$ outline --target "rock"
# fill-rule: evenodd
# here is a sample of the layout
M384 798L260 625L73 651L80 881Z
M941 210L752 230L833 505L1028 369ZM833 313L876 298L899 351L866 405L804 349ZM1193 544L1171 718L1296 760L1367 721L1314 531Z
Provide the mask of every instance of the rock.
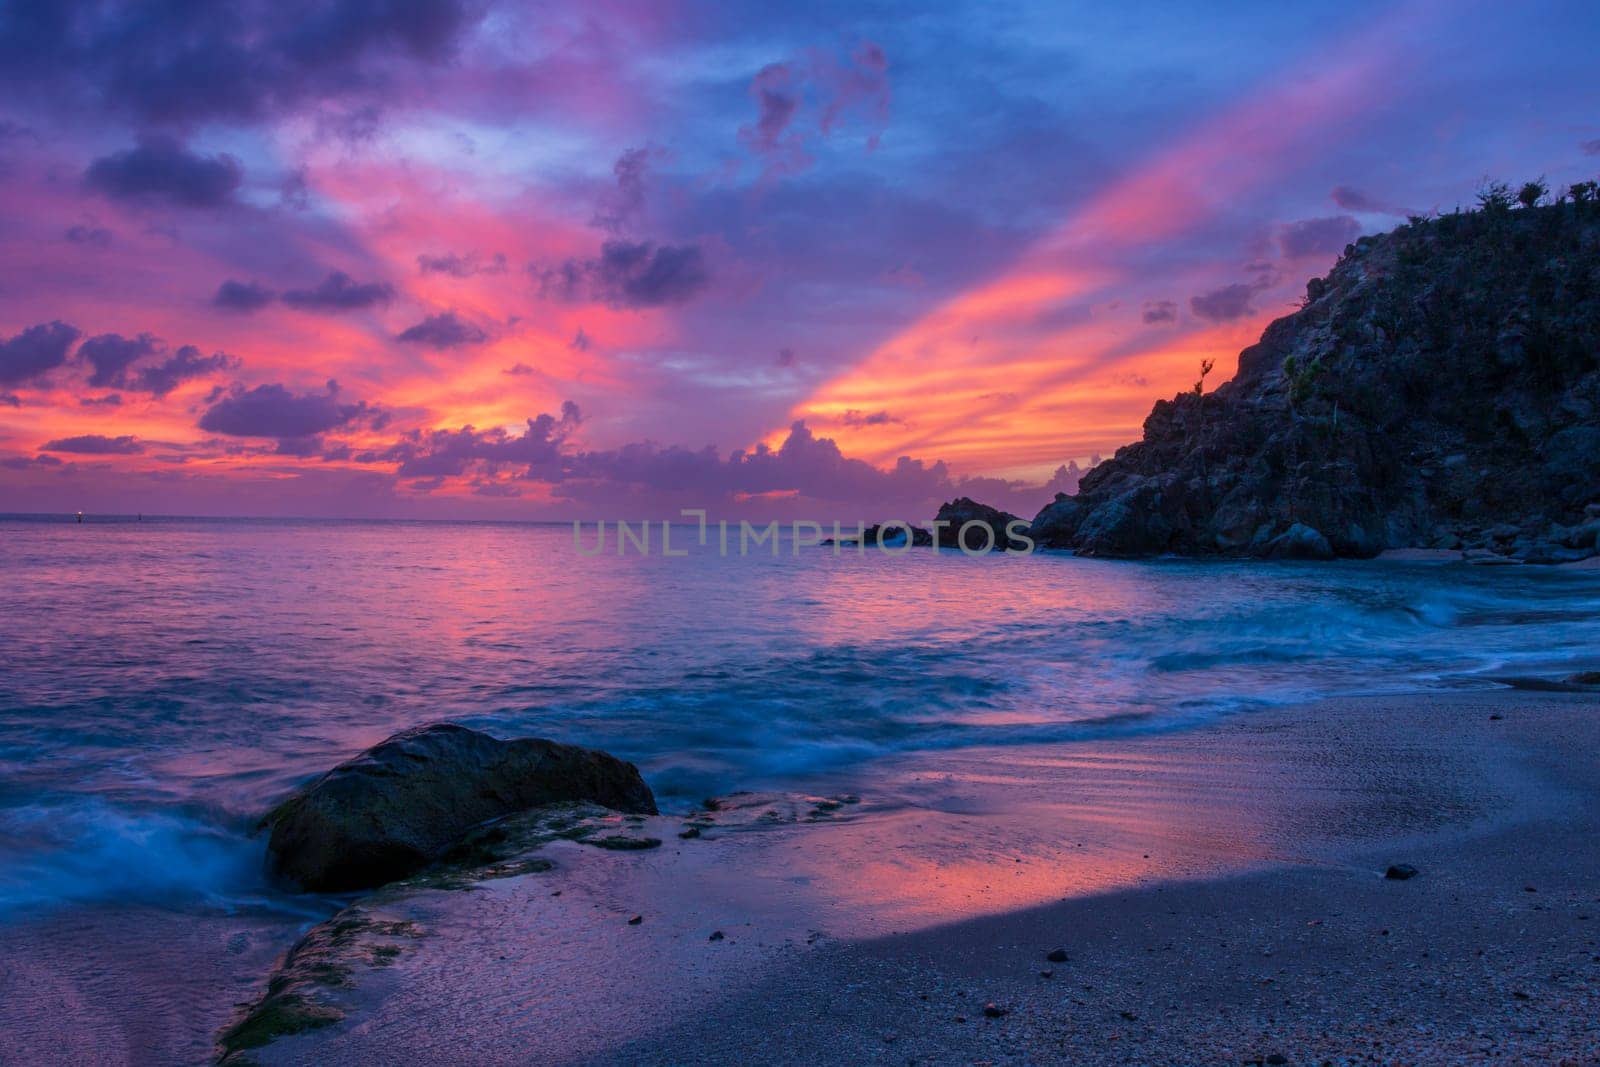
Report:
M941 547L963 548L967 551L1003 550L1024 551L1027 546L1008 532L1009 525L1016 523L1015 529L1026 531L1029 525L1011 514L976 502L965 496L941 505L936 515L935 530L937 544Z
M1046 955L1047 962L1058 963L1067 962L1069 958L1068 954L1064 948L1057 948L1050 950Z
M1038 547L1057 548L1068 548L1073 546L1078 527L1085 516L1085 508L1081 503L1063 494L1058 494L1056 500L1041 510L1031 524L1029 534Z
M1419 874L1416 868L1408 864L1398 864L1387 867L1384 877L1389 880L1408 880Z
M1553 205L1501 217L1472 212L1413 223L1350 247L1328 276L1311 281L1303 308L1274 322L1239 357L1237 375L1208 394L1187 392L1152 405L1140 439L1082 475L1075 496L1057 498L1033 520L1039 543L1097 556L1186 555L1262 556L1297 523L1319 536L1291 538L1278 549L1324 559L1323 541L1333 556L1366 558L1390 548L1493 546L1499 555L1551 563L1575 561L1568 553L1599 554L1600 370L1593 339L1600 334L1600 287L1593 284L1594 249L1600 242L1600 214Z
M900 524L875 525L864 528L860 538L840 538L838 542L840 546L876 548L895 548L905 546L908 527ZM911 545L915 547L931 547L934 543L933 533L921 527L909 526ZM819 543L825 547L836 543L830 537Z
M1334 552L1327 539L1318 531L1302 523L1295 523L1285 532L1272 540L1267 546L1266 554L1269 558L1292 560L1325 560L1334 558Z
M623 812L656 813L654 797L634 766L605 753L541 739L501 740L455 724L441 723L401 732L341 764L285 801L267 817L269 864L276 875L308 891L337 892L373 887L414 873L438 857L476 825L520 811L557 802L588 801Z
M682 839L696 839L701 837L701 829L696 826L689 826L677 835Z
M627 924L631 926L636 926L642 924L642 915L635 915L627 920Z
M724 940L725 936L723 932L719 930L712 932L707 939L712 942L716 942Z
M1008 1014L1008 1010L999 1006L991 1001L983 1005L982 1012L985 1017L993 1019L1002 1017Z
M1567 676L1566 682L1577 685L1590 686L1600 686L1600 671L1584 671Z

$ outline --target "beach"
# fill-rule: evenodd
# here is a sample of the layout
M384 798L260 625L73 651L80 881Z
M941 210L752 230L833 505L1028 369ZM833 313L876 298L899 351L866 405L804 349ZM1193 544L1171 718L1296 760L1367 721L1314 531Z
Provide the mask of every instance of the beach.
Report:
M867 796L838 824L732 829L629 854L565 843L545 848L555 869L458 890L403 892L374 909L419 931L386 966L361 968L337 995L345 1020L252 1051L258 1063L664 1063L1228 1063L1593 1063L1600 1054L1600 787L1595 772L1600 704L1591 695L1500 692L1329 701L1237 717L1201 730L1077 746L964 752L916 769L884 767L884 796ZM871 808L910 795L924 803L876 816ZM1404 862L1419 872L1405 881L1384 878L1386 868Z

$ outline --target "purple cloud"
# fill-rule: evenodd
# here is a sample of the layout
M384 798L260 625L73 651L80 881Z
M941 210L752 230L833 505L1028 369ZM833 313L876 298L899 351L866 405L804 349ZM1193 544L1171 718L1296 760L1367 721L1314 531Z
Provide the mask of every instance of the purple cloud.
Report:
M246 282L230 279L221 283L211 300L211 305L225 310L246 313L251 313L265 307L275 299L275 295L271 290L256 282Z
M1283 225L1278 229L1277 238L1281 253L1288 258L1337 255L1360 234L1360 225L1354 217L1344 216L1303 220Z
M102 435L92 434L48 441L43 447L43 451L93 455L130 455L144 453L144 446L132 436L107 437Z
M237 358L220 351L205 357L194 345L184 345L169 358L161 363L141 368L137 376L126 386L150 393L157 397L164 397L184 382L235 369L241 364Z
M462 279L482 274L503 274L508 269L505 254L497 253L485 260L476 252L470 252L464 255L452 253L419 255L416 260L421 274L443 274Z
M458 317L455 312L449 311L431 316L401 332L397 337L400 342L417 344L436 349L444 349L479 344L488 340L488 334L478 327Z
M33 379L63 364L72 345L81 335L79 330L58 320L29 327L11 338L0 341L0 384L13 385Z
M389 303L395 296L394 287L387 283L357 283L347 274L341 271L333 271L313 289L290 289L282 294L282 302L299 310L338 312L364 309Z
M1242 283L1236 283L1190 298L1191 311L1199 317L1215 323L1232 321L1253 313L1252 300L1256 291L1255 287Z
M683 303L693 298L709 284L709 274L701 248L694 245L655 245L649 242L606 241L598 258L587 260L568 260L559 267L543 272L540 290L546 295L569 301L598 300L619 308L644 308Z
M86 340L78 349L78 357L90 363L93 369L88 379L88 385L95 387L116 387L125 384L127 368L138 359L157 353L161 345L151 334L144 333L135 338L125 338L117 334L103 334Z
M1144 302L1142 313L1142 321L1146 324L1154 324L1173 323L1177 321L1177 305L1172 301L1166 300Z
M327 391L321 394L293 394L281 384L261 385L249 390L238 387L207 409L198 423L202 430L231 436L289 439L315 436L348 423L367 411L365 403L345 404L339 403L337 384L329 381Z
M230 203L242 179L242 172L236 160L226 155L207 157L192 153L172 137L153 135L143 139L138 147L113 154L94 161L85 172L85 180L89 187L110 198L130 201L165 202L181 207L214 208Z

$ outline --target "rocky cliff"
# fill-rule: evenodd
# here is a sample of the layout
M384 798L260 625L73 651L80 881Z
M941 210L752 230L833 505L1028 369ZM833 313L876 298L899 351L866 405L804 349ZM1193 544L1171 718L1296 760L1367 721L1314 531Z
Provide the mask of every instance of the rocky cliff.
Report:
M1494 203L1479 211L1422 219L1348 247L1328 277L1311 280L1301 309L1270 324L1257 344L1241 352L1237 376L1210 394L1188 393L1157 403L1144 424L1144 437L1085 475L1077 496L1060 496L1033 521L1036 542L1101 557L1160 554L1299 557L1370 556L1390 547L1458 548L1552 563L1594 555L1600 527L1600 203L1590 200L1526 208Z

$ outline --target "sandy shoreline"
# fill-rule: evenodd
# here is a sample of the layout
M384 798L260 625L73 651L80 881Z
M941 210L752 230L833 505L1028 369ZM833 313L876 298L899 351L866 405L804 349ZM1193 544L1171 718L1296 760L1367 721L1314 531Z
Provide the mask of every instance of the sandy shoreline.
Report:
M375 910L423 931L384 966L360 970L338 995L346 1020L254 1051L259 1063L791 1062L1241 1062L1281 1055L1289 1063L1596 1061L1600 1048L1600 804L1596 772L1600 719L1593 696L1496 692L1334 701L1242 716L1199 730L1039 749L965 751L882 768L883 788L828 826L786 821L806 805L720 829L648 852L617 854L568 843L547 847L554 871L485 883L478 892L413 892ZM1390 862L1414 863L1422 874L1404 883L1381 878ZM643 830L667 836L680 820L664 820ZM1059 946L1070 961L1045 960Z

